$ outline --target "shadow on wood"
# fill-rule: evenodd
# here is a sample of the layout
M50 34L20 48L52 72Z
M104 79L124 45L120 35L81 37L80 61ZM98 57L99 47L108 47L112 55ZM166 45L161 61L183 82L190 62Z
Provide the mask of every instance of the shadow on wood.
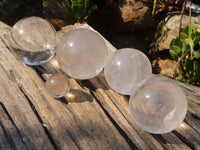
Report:
M81 90L77 89L70 89L69 93L67 93L67 95L65 97L68 103L69 102L79 103L87 101L91 102L93 101L93 97L89 94Z

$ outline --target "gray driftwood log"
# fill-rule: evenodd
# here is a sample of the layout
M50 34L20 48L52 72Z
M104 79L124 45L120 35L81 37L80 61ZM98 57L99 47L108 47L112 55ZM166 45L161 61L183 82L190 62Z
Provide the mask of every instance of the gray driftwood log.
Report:
M159 135L154 135L143 131L132 121L128 107L128 97L119 94L110 89L106 82L102 73L93 79L81 81L70 79L70 83L72 88L68 95L60 99L55 99L48 95L44 87L44 81L52 74L59 72L59 68L55 58L43 65L36 67L32 67L27 66L15 58L11 52L9 47L8 36L10 31L10 27L0 21L0 149L3 150L76 150L120 150L139 149L146 150L179 149L200 149L200 88L180 83L186 94L188 99L188 110L187 115L183 123L175 130L167 134ZM106 40L107 45L111 51L116 49ZM60 32L61 37L63 32L67 32L73 25Z

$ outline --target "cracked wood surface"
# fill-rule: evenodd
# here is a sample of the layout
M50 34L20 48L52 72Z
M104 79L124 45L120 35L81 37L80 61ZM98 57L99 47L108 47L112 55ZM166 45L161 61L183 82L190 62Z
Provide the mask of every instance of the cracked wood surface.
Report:
M54 57L49 63L36 67L30 67L17 60L10 51L8 40L8 35L11 28L0 21L0 149L5 150L46 150L69 150L95 150L110 150L147 149L151 150L174 149L178 150L189 149L200 149L200 88L181 83L177 83L183 88L188 100L188 111L184 122L175 130L167 134L157 135L148 133L141 130L132 120L128 107L128 97L119 94L110 89L105 80L103 73L92 79L88 80L80 81L70 78L71 89L68 95L60 99L55 99L48 95L44 88L44 82L50 75L60 71L57 63ZM70 26L63 29L59 34L60 37L74 26ZM116 50L110 43L106 41L107 45L111 52ZM91 28L85 25L82 27Z

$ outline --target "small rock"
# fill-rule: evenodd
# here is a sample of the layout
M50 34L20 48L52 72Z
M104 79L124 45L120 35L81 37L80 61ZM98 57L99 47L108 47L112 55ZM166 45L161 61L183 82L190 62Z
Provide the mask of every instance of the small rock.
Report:
M159 74L159 73L163 75L168 77L173 78L174 70L176 66L177 62L173 60L167 59L157 59L153 61L152 65L154 72L154 73Z
M122 5L120 6L119 7L118 12L115 14L119 15L116 17L116 28L118 31L127 32L134 31L139 29L142 30L147 29L154 26L155 25L155 21L151 14L152 14L152 10L153 4L148 0L144 1L128 0L120 0Z
M169 49L169 45L172 39L178 37L180 22L181 13L179 12L172 12L174 13L169 13L165 19L165 24L162 29L162 33L164 33L158 40L158 46L160 51L167 49ZM191 19L192 25L193 25L198 29L200 29L200 23L199 25L200 19L200 17L198 16L192 16ZM188 25L189 25L189 16L185 14L183 16L182 24L182 28L183 28Z

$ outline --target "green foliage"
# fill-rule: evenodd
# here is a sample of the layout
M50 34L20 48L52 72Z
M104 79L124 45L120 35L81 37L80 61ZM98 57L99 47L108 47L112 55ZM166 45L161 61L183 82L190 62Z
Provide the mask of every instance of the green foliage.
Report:
M170 44L170 51L169 51L172 58L178 62L177 66L179 71L178 75L176 78L177 80L191 84L200 85L200 32L193 26L186 26L185 28L181 29L180 36L180 38L178 38L178 37L172 40ZM176 75L176 70L175 73Z
M66 13L73 17L80 23L81 23L86 20L87 20L90 15L97 9L97 5L92 5L90 4L90 0L64 0L62 3L63 5L66 9Z

